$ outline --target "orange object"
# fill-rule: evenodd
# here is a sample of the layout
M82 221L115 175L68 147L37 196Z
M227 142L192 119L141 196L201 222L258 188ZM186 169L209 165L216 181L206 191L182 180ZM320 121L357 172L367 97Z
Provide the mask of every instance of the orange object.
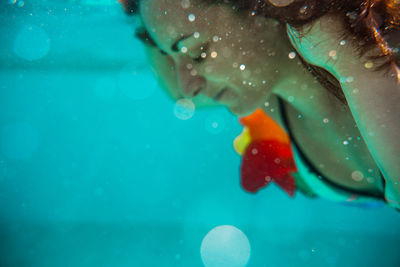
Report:
M244 142L235 139L235 143L241 143L241 148L243 151L241 169L241 185L247 191L253 193L266 186L272 181L284 190L288 195L293 197L296 189L296 182L290 173L297 172L290 144L290 139L284 130L271 118L261 109L257 109L254 113L248 116L240 118L240 122L245 126L245 133L242 138L247 138Z

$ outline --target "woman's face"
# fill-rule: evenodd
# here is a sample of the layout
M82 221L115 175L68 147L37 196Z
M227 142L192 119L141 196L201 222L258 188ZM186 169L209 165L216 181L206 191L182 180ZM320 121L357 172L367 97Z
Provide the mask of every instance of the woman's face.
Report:
M234 114L245 115L250 113L263 104L271 90L279 75L278 69L283 65L282 58L287 58L287 53L280 49L283 43L283 37L282 28L274 20L251 16L244 12L240 13L233 10L232 6L224 4L207 4L200 1L192 2L188 0L142 0L140 11L143 25L158 47L165 55L162 63L164 70L167 64L176 77L172 77L177 85L177 90L171 93L176 97L202 98L206 97L212 102L218 102L227 106ZM155 67L160 67L157 58L153 58Z

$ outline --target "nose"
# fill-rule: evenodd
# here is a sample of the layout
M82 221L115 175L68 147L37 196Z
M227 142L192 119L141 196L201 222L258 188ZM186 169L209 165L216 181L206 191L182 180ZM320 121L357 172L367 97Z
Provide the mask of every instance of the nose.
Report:
M196 69L189 63L186 64L183 62L179 64L178 69L178 73L177 71L179 85L181 92L185 97L194 97L199 93L206 88L207 82L205 77L199 74L198 73Z

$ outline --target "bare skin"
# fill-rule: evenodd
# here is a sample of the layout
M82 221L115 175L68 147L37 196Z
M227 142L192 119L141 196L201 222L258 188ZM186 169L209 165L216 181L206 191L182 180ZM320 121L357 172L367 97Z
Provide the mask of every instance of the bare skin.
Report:
M287 129L278 110L277 97L285 100L290 126L301 149L319 171L334 182L350 189L383 194L383 185L379 175L379 167L366 144L350 108L344 105L317 82L311 74L305 70L297 57L289 56L294 50L287 37L285 28L270 19L258 17L249 17L247 13L239 14L233 11L229 5L216 5L210 6L198 4L184 7L180 1L158 0L145 0L140 11L143 23L159 48L166 52L176 70L177 94L195 99L199 95L203 95L226 106L236 115L248 115L260 106L285 129ZM364 178L354 180L351 174L356 171L361 172ZM207 55L201 62L197 60L203 52ZM190 37L178 42L183 37L194 36L199 33L199 38Z

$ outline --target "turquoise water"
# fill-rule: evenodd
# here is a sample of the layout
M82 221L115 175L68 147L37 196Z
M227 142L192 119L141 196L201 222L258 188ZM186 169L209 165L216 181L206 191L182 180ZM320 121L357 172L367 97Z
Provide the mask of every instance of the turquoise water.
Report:
M246 194L239 186L240 158L233 149L232 141L242 130L236 118L223 108L196 111L190 119L182 120L176 116L175 103L162 93L147 65L142 45L133 38L133 22L124 15L115 1L3 1L0 5L0 69L0 228L0 266L39 266L204 266L202 256L210 267L210 257L220 247L202 242L211 230L222 225L231 225L241 230L246 240L230 242L231 247L244 251L248 240L250 256L247 266L400 266L400 214L388 207L362 208L342 205L319 199L309 199L299 194L292 200L273 185L255 195ZM220 264L214 266L241 266Z

